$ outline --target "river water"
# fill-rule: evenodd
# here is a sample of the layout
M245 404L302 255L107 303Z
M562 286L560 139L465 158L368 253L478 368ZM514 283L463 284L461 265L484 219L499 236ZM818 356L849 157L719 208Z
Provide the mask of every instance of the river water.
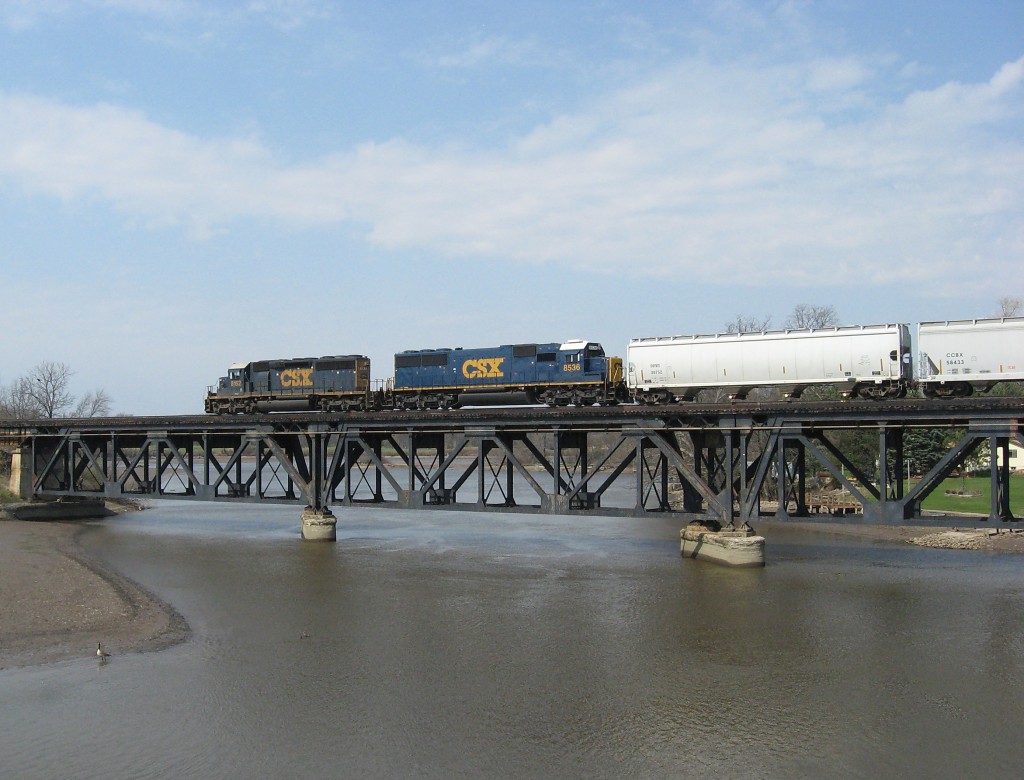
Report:
M1024 766L1024 557L918 548L780 531L769 534L766 569L735 571L678 557L678 520L339 509L338 543L300 543L297 508L160 502L152 509L99 522L82 537L85 549L179 609L193 629L193 638L164 652L117 655L102 666L89 657L38 668L0 671L0 776L14 778L449 778L624 778L1019 777Z

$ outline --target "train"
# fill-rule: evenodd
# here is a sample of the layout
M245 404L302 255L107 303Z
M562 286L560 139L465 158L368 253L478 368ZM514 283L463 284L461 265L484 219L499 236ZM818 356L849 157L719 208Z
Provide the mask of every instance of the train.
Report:
M208 389L204 411L214 414L312 410L329 412L392 409L450 409L468 405L504 404L587 405L616 403L625 400L622 358L606 356L600 343L572 339L564 342L515 344L473 349L454 348L409 350L395 354L393 379L371 387L369 358L362 355L330 356L233 364L215 386Z
M606 355L601 343L576 339L559 342L509 344L495 347L404 350L395 354L392 379L371 381L369 357L357 354L234 363L205 396L205 410L210 415L286 411L353 412L357 411L450 409L488 404L566 406L612 405L621 403L660 404L693 401L703 391L719 391L731 400L744 400L754 388L775 388L786 398L799 398L809 387L834 386L843 398L880 400L904 397L914 389L927 398L955 398L988 391L999 382L1024 382L1024 317L922 322L916 332L916 360L911 325L900 323L630 339L624 359Z

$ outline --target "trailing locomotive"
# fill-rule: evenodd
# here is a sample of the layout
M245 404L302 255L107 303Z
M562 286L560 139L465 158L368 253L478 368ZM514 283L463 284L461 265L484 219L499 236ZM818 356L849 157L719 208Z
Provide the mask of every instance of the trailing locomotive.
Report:
M393 391L395 406L408 409L448 409L464 405L540 403L553 406L607 404L623 400L622 358L606 357L601 344L579 340L571 340L563 343L520 344L478 349L444 349L407 351L396 354Z
M915 374L910 326L899 324L633 339L628 343L625 375L622 358L606 356L601 344L581 340L508 345L477 349L409 350L395 354L393 379L383 388L371 389L369 358L359 354L233 364L206 397L206 412L220 414L297 410L352 411L391 409L450 409L468 405L537 403L552 406L628 403L662 403L691 400L703 389L721 389L741 400L755 387L776 387L788 398L798 398L809 386L836 386L844 397L878 399L903 397L915 387L926 397L960 397L989 390L998 382L1024 382L1024 317L920 323Z

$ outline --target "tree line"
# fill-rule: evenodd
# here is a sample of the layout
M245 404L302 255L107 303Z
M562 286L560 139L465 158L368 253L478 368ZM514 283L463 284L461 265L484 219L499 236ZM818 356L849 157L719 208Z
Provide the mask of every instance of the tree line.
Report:
M838 312L833 305L817 305L802 303L796 306L784 322L783 327L789 329L837 327L841 324ZM772 328L772 315L760 316L745 314L737 314L733 319L725 323L725 332L732 333L761 332ZM1024 299L1017 296L1003 296L997 302L997 307L992 317L1015 317L1024 315Z
M75 372L66 364L58 362L45 362L37 365L26 374L16 379L6 386L0 386L0 419L17 420L49 419L64 417L93 417L110 415L111 397L102 389L89 392L77 398L71 390L71 380Z

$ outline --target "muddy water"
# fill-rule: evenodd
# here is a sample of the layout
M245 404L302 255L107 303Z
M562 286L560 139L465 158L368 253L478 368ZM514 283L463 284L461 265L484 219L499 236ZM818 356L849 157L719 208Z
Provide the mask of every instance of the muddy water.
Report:
M0 767L7 778L485 777L1018 777L1024 755L1024 557L914 548L778 532L769 539L767 568L736 572L678 558L678 523L670 520L484 515L461 512L340 511L337 545L300 544L295 507L233 507L165 502L148 511L99 523L83 540L87 549L180 609L195 633L189 642L159 653L116 656L100 667L92 657L41 668L0 672Z

